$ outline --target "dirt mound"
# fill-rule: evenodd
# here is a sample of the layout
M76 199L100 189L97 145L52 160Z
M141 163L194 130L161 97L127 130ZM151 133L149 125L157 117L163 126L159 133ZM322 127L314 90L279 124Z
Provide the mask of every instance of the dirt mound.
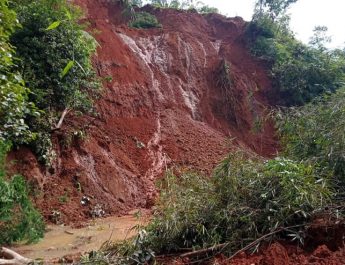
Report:
M112 1L100 0L76 0L86 13L84 20L89 23L91 32L95 32L99 47L93 62L100 77L104 80L104 91L97 103L98 117L81 117L68 114L61 130L53 134L57 157L56 163L49 169L43 169L26 148L12 154L18 165L31 165L26 167L17 166L28 179L36 179L43 189L35 195L36 203L49 221L54 211L59 213L63 223L77 223L89 218L93 207L100 204L106 214L121 215L131 209L151 206L156 194L154 182L169 166L181 166L208 173L233 147L241 147L267 157L275 155L277 146L272 123L262 118L267 111L268 103L266 97L272 87L264 66L249 54L243 36L247 23L240 18L228 18L214 14L205 16L191 12L145 7L144 10L154 13L162 25L162 29L139 30L127 28L121 15L121 8ZM233 92L237 102L226 101L216 81L217 70L225 60L230 66ZM90 204L86 207L81 205L82 195L90 197ZM78 138L74 135L85 135Z
M231 260L228 260L224 258L219 258L219 265L243 265L247 264L268 265L300 265L304 264L325 265L338 265L345 264L345 247L344 242L345 230L345 226L344 222L330 217L329 215L321 215L314 219L308 228L305 233L306 237L303 245L300 245L295 242L285 241L276 242L271 245L262 247L258 254L253 255L249 255L242 253Z
M300 265L304 264L323 265L338 265L345 264L345 248L340 248L339 250L332 252L326 245L322 245L318 247L313 251L309 253L302 250L302 249L295 246L280 244L282 243L273 243L271 246L264 250L262 254L250 256L243 254L239 257L237 257L230 261L225 260L221 258L217 259L218 264L223 265L253 265L251 264L260 265Z

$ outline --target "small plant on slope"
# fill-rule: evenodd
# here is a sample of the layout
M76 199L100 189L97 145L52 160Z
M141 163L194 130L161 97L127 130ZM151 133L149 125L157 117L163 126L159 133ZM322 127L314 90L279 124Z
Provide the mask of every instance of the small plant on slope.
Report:
M149 13L145 12L139 12L134 14L134 18L129 24L130 27L145 29L154 28L160 28L161 26L161 24L160 24L155 16Z
M33 206L28 196L27 186L23 177L18 175L10 177L7 176L5 170L5 157L6 153L9 149L9 145L1 141L0 142L0 244L9 244L21 240L26 240L29 242L33 242L43 237L44 229L44 224L42 216L39 213Z

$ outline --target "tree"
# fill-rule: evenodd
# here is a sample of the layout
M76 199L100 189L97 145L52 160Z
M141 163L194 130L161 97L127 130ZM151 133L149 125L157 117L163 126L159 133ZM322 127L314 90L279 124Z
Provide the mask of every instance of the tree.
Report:
M40 109L50 112L57 112L62 111L67 108L71 108L83 111L91 108L90 99L88 93L93 91L94 73L90 58L96 47L95 39L83 30L83 26L77 24L81 14L78 9L71 5L65 0L38 0L21 6L20 1L15 5L22 28L18 29L11 37L11 41L17 48L17 56L22 59L21 66L24 78L27 85L33 92L32 99Z
M208 6L209 5L205 5L203 6L202 6L197 9L199 13L203 14L212 13L219 13L219 10L217 8Z
M199 11L197 12L204 13L218 12L219 11L215 8L210 7L204 4L202 1L186 0L178 1L180 0L150 0L151 4L158 7L165 8L184 9L195 9Z
M326 46L326 44L331 42L331 37L327 35L328 27L326 26L316 26L313 31L314 33L314 34L310 39L309 44L317 49L322 50L326 50L325 44Z
M16 57L20 58L20 68L25 84L32 92L29 97L41 111L41 117L29 120L30 130L37 132L38 136L32 146L38 156L38 159L49 166L55 157L52 146L51 135L52 129L57 129L61 126L61 122L70 109L82 113L93 113L93 98L99 94L99 84L91 62L91 56L96 49L97 43L93 37L84 30L86 26L79 23L82 14L80 9L65 0L37 0L33 1L21 0L12 0L11 2L18 15L18 19L22 26L13 33L10 39L12 45L16 46Z
M255 9L257 9L255 11L261 14L264 12L268 12L269 13L271 18L274 20L280 16L280 15L284 14L288 7L292 4L298 1L299 0L258 0L256 3Z
M143 5L142 0L132 0L131 3L132 6L136 6L141 7Z
M29 89L25 87L22 77L17 70L17 66L14 61L15 48L8 42L10 37L19 25L16 18L16 13L12 10L8 8L8 1L0 1L0 82L0 141L11 141L15 143L27 143L35 136L29 130L29 128L25 120L29 115L39 115L33 103L29 102L28 97L30 93Z

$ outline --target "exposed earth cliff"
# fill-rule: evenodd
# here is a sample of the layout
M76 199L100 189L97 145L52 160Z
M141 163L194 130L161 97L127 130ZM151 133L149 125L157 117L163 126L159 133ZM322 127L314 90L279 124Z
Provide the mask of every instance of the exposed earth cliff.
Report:
M23 149L9 157L18 161L17 165L27 178L36 180L43 189L43 194L36 197L36 203L48 220L53 211L60 211L63 223L83 221L90 216L90 209L80 205L81 194L92 198L92 205L100 204L107 214L124 214L130 209L151 206L156 193L154 183L168 167L175 166L208 172L234 147L239 146L265 157L275 155L277 147L273 126L265 117L270 104L267 99L272 92L271 82L262 63L250 55L244 39L246 22L239 18L226 18L218 14L202 15L192 12L143 7L154 14L162 25L160 29L140 30L128 28L121 14L121 7L109 1L76 1L85 12L85 20L90 24L89 31L94 33L99 44L94 63L99 75L104 81L104 89L101 97L97 101L97 117L82 117L71 114L67 115L61 131L54 132L53 136L56 148L57 158L53 167L47 170L41 167L29 150ZM217 75L224 62L230 67L233 101L229 101L217 82ZM74 140L66 146L64 134L78 127L87 135L83 140ZM63 202L57 198L67 198Z

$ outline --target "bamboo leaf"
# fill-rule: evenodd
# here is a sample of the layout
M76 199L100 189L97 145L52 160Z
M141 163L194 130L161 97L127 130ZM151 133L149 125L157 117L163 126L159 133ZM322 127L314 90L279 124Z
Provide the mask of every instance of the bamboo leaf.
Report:
M63 78L70 70L74 65L74 61L69 61L61 73L61 78Z
M54 22L47 27L46 30L49 31L47 30L52 30L58 27L61 23L61 21L56 21Z
M72 16L69 10L66 8L65 11L66 15L69 20L72 20Z

